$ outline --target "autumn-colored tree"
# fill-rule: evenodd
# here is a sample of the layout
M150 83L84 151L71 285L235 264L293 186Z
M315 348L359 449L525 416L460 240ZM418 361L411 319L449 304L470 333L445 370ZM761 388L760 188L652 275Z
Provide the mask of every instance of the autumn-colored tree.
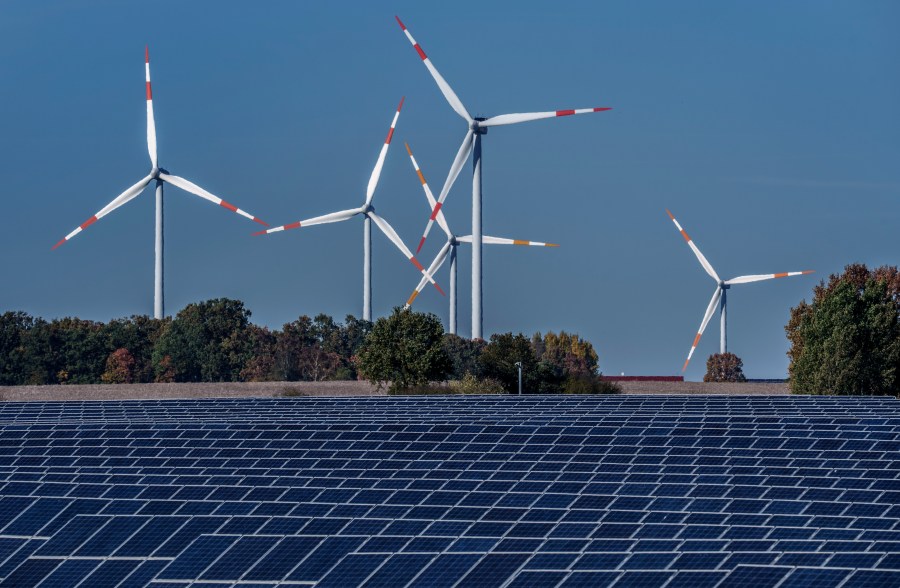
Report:
M791 347L788 353L791 392L806 394L900 394L900 274L895 266L886 266L871 270L862 264L847 265L843 274L834 274L814 288L812 302L803 301L791 310L791 317L785 329Z
M240 380L245 381L270 381L276 379L275 370L275 358L274 354L276 343L276 336L267 328L249 324L243 332L237 331L233 335L245 338L244 345L233 344L230 346L242 356L236 359L243 362L243 367L240 372Z
M743 363L739 357L732 353L717 353L709 356L707 363L707 371L703 379L704 382L744 382L746 379L742 371Z
M135 361L128 349L120 348L111 353L108 357L106 363L106 369L101 378L102 383L114 384L133 383L135 380L134 367L135 369Z
M106 347L110 352L122 348L128 349L134 360L133 374L134 382L154 382L153 349L160 336L168 327L171 322L171 318L157 319L144 315L137 315L127 318L110 320L103 328L103 335L106 339Z

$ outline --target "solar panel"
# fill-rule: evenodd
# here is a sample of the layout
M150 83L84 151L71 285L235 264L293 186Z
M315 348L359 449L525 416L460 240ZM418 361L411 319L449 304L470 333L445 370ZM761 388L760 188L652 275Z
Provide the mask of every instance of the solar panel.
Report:
M900 573L900 413L896 399L855 397L476 396L470 397L390 397L26 403L0 403L0 579L12 585L82 581L82 585L173 586L199 581L208 586L316 582L325 585L632 586L777 585L889 585Z

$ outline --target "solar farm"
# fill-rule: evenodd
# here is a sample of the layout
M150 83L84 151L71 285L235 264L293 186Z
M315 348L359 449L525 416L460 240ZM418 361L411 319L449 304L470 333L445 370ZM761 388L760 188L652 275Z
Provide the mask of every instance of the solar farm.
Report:
M900 405L894 398L765 396L641 396L538 396L307 398L18 403L0 403L0 577L4 586L293 586L666 586L838 587L900 586Z

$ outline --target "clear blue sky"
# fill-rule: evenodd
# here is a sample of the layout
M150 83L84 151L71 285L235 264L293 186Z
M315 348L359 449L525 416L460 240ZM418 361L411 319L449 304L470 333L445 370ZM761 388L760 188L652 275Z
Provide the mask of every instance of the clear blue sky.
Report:
M484 332L570 330L595 342L605 374L678 374L714 287L664 213L670 207L722 277L814 268L818 275L734 287L729 294L729 349L742 357L749 377L784 377L786 370L784 327L791 307L809 295L815 282L851 262L898 263L900 207L900 4L891 1L699 2L578 2L559 7L537 2L161 2L5 0L0 6L0 172L7 221L0 246L4 274L0 310L20 309L49 318L71 315L100 320L152 312L154 204L151 190L51 253L51 245L148 172L142 51L150 43L160 164L275 225L359 205L394 108L403 94L407 99L374 203L413 248L429 212L402 144L409 140L431 185L438 191L465 129L439 92L392 17L399 14L473 115L601 106L615 107L608 112L492 129L484 142L484 233L561 243L560 249L484 248ZM172 187L167 192L167 310L173 313L191 301L224 296L245 300L255 322L276 328L302 314L361 314L362 220L251 238L258 225ZM374 234L374 311L379 317L405 301L419 276L382 235ZM471 171L466 167L444 208L454 231L469 233ZM462 246L460 264L460 330L469 333L470 252ZM717 317L707 330L686 377L702 378L706 357L718 348ZM447 301L430 288L415 306L447 318ZM443 243L435 231L421 256L427 264ZM447 287L446 267L435 277Z

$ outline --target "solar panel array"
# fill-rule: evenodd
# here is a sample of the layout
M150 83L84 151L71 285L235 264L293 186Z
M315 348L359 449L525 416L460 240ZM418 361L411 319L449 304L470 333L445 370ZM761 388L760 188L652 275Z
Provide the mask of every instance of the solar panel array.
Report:
M779 586L900 586L900 402L891 398L639 396L490 396L486 397L396 397L34 403L0 403L0 579L10 586L289 586L644 586Z

